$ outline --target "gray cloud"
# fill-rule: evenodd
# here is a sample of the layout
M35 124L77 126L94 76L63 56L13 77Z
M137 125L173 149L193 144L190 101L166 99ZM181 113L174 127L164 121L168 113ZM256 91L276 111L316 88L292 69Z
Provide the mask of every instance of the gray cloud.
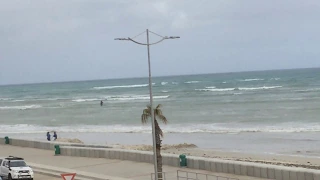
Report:
M70 0L66 1L38 0L28 1L9 0L0 2L0 84L55 81L143 76L147 76L146 48L127 42L114 41L113 37L126 37L135 35L149 28L153 31L163 35L180 35L181 39L173 41L166 41L151 48L153 75L187 74L192 73L208 73L234 71L288 68L309 67L320 66L318 46L320 41L318 20L320 16L320 2L315 0L303 1L296 0L268 1L246 0L218 0L214 1L208 0L193 1L189 0L107 0ZM139 37L138 40L145 41L145 37ZM156 40L157 36L152 36L152 41Z

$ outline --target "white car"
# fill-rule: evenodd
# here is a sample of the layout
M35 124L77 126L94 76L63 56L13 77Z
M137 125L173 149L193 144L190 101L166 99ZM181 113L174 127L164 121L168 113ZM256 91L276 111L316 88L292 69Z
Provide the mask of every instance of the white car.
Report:
M34 174L32 168L25 163L24 159L19 157L10 156L5 158L0 158L0 177L2 177L2 179L15 180L19 180L24 179L29 180L33 180L34 176Z

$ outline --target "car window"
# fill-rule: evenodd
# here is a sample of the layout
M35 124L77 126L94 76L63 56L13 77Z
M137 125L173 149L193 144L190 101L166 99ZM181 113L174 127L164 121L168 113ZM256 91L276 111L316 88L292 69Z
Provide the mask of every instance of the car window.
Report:
M25 162L23 161L11 161L10 163L10 167L26 167L27 166Z

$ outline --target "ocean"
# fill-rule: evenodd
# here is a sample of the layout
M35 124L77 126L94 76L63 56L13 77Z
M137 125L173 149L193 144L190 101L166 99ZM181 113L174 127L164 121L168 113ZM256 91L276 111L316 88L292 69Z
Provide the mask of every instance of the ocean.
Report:
M297 151L314 152L320 144L320 68L307 69L282 70L228 73L156 77L152 78L154 105L162 104L163 113L170 123L161 126L165 134L164 143L181 143L185 142L194 143L202 148L208 148L235 151L248 151L274 153L292 153ZM0 134L4 136L45 139L45 133L53 130L66 137L76 137L88 143L122 143L133 144L151 143L151 124L142 125L140 120L142 111L149 103L148 78L131 78L129 79L119 79L50 83L0 86ZM100 106L101 99L105 105ZM275 144L271 149L270 144Z

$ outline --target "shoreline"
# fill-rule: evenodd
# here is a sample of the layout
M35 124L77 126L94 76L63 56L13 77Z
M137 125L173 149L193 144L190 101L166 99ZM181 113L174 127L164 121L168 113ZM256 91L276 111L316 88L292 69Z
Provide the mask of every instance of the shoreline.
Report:
M298 156L313 157L320 157L320 133L255 133L227 134L219 134L197 133L192 134L176 133L172 133L170 134L165 134L162 143L169 145L185 143L195 145L199 148L206 150L207 149L216 151L241 152L264 154L270 154ZM57 131L59 138L74 139L80 139L84 144L114 145L118 144L125 145L152 145L151 133L72 133L65 133ZM0 133L0 136L4 137L7 136L20 139L39 140L46 140L46 134L44 133L11 134L5 133Z
M247 162L251 162L263 164L268 164L285 166L290 167L300 167L304 168L320 170L320 158L311 157L303 156L285 155L279 154L272 154L252 153L238 152L224 151L220 151L200 148L194 147L194 144L189 144L183 143L185 144L169 145L163 144L164 149L161 150L161 153L174 154L179 155L184 153L187 157L189 156L221 159L226 160L240 161ZM148 145L110 145L114 148L134 150L147 151L152 151L152 146Z
M213 139L213 135L205 136L198 134L195 136L191 136L187 134L181 137L174 136L173 134L165 134L162 146L162 153L173 154L177 155L184 154L188 157L189 156L213 158L238 161L251 162L263 164L270 164L291 167L300 167L320 170L320 159L319 157L320 151L317 149L318 145L316 140L311 145L311 141L307 141L309 145L306 149L300 149L297 144L291 142L286 148L296 148L291 151L276 151L277 147L272 144L268 144L264 139L258 139L262 136L254 137L259 142L249 142L243 143L243 140L253 140L245 137L253 136L250 133L243 137L240 137L241 142L236 142L239 138L239 136L229 135L217 135ZM107 145L117 149L122 149L146 151L152 151L152 145L150 137L150 134L139 134L125 133L127 134L115 133L112 134L108 133L103 134L101 133L83 134L67 133L60 133L58 136L61 142L70 142L97 145ZM0 133L0 137L8 136L13 138L45 141L45 134L25 134L21 135L6 134ZM274 153L262 148L268 147L270 149L274 148ZM287 143L286 139L279 142ZM312 146L314 146L312 150L308 149ZM267 142L271 142L269 138ZM301 146L306 144L300 144Z

